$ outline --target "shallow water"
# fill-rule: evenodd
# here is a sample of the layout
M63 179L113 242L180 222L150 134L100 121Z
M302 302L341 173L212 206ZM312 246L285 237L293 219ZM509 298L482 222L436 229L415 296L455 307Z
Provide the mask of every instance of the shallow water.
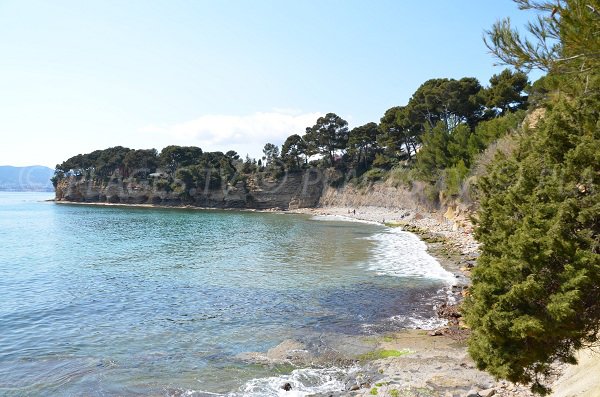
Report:
M290 377L291 368L273 368L248 364L235 359L240 352L264 351L289 338L307 340L323 334L358 335L423 324L433 315L433 301L453 277L425 252L425 246L413 235L372 224L282 214L205 210L159 209L63 205L39 201L52 196L38 193L0 193L0 395L110 396L123 395L170 395L238 392L259 395L253 387L268 383L268 376Z

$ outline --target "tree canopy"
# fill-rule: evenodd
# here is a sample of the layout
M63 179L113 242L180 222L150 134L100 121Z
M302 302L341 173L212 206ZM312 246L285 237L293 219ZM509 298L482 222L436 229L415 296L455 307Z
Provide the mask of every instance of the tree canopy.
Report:
M524 109L527 103L526 98L522 93L526 88L528 84L528 80L527 75L523 72L514 72L509 69L505 69L499 74L493 75L490 79L490 87L485 90L485 103L488 108L495 109L502 113Z
M295 169L299 169L301 164L301 157L305 155L305 163L307 160L307 144L301 136L297 134L293 134L287 138L282 146L281 153L282 156L287 165Z
M314 148L319 153L325 156L328 160L331 166L334 162L334 156L337 151L346 149L349 137L348 122L334 113L327 113L324 117L319 117L313 127L307 128L307 132L304 138L307 142L309 146Z

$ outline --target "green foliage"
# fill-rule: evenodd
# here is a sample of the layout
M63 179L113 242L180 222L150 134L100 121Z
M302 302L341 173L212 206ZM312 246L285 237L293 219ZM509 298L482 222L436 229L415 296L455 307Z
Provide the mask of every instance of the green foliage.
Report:
M366 169L373 160L373 154L377 148L377 136L379 129L378 124L371 122L362 126L356 127L349 132L348 149L348 153L353 160L351 161L357 166L361 166L362 169Z
M446 187L445 194L452 196L459 196L462 185L463 180L467 175L469 170L461 159L457 164L445 170L445 177Z
M457 126L449 137L447 144L447 152L449 157L447 163L454 166L460 162L464 165L470 166L471 156L469 150L469 144L475 134L471 130L467 125L463 124Z
M385 170L383 170L379 168L372 168L362 175L362 177L365 181L369 182L373 182L381 180L385 178L387 174L386 174Z
M466 317L473 330L469 351L480 367L497 376L520 382L535 381L538 389L542 391L538 376L545 375L554 359L572 362L574 350L581 347L584 342L594 340L600 328L600 157L599 98L592 103L587 99L574 102L564 97L539 128L536 135L524 140L517 155L497 162L489 175L483 178L480 188L482 192L481 206L476 236L483 246L479 264L473 273L472 297L467 301Z
M490 80L490 87L486 89L484 94L485 98L485 103L488 108L496 109L503 114L525 108L527 104L527 98L522 95L522 93L528 85L528 79L526 74L518 71L514 72L509 69L505 69L500 74L492 76Z
M483 109L482 100L479 94L482 88L477 79L466 77L459 80L449 79L430 79L420 86L410 99L408 106L411 112L416 115L422 124L432 128L441 122L449 132L461 123L466 123L472 126L480 119Z
M438 170L445 168L450 165L450 158L451 156L448 150L448 144L450 141L450 135L443 122L438 122L433 128L429 128L422 137L423 145L417 156L417 167L424 175L435 176Z
M123 166L125 177L132 176L136 176L143 179L147 177L148 174L156 171L159 162L158 153L155 149L142 149L140 150L132 150L126 153L123 159Z
M528 9L535 10L538 14L537 19L527 25L528 35L523 36L519 31L512 26L508 18L497 22L487 34L485 41L492 53L504 64L513 66L518 69L530 69L537 68L556 74L567 75L572 73L587 74L600 68L600 58L597 50L600 46L600 35L598 35L598 26L600 22L600 0L559 0L555 2L524 0L515 0L521 9Z
M279 147L271 143L266 143L263 149L264 158L265 162L265 166L271 165L273 162L279 158Z
M113 173L118 172L122 174L123 168L123 160L127 154L131 149L118 146L102 150L97 150L87 154L80 154L69 159L57 166L55 175L73 175L78 177L83 176L102 178L109 178Z
M529 29L550 29L558 42L551 47L544 47L546 37L537 36L539 43L524 44L510 27L499 23L489 37L500 59L518 66L548 67L559 90L549 94L545 117L522 140L517 151L497 159L479 183L480 203L476 236L482 244L481 255L473 272L473 284L464 308L466 320L473 330L468 349L479 367L499 377L522 383L532 382L532 390L543 395L550 391L543 381L554 361L575 362L574 351L597 339L600 326L600 90L599 69L591 66L598 61L590 53L590 48L598 48L598 37L589 34L600 29L600 17L585 5L599 6L598 1L583 2L563 1L555 11L555 16L539 2L535 7L548 12ZM522 5L534 7L530 1L519 1ZM584 59L591 68L585 68Z
M170 172L174 172L178 167L186 167L195 164L199 159L202 154L202 150L200 148L192 146L186 147L170 145L170 146L164 147L159 156L159 163L161 167Z
M334 165L334 156L337 151L346 149L349 137L348 124L344 119L333 113L329 113L324 116L319 118L312 128L307 128L306 134L303 138L307 143L308 148L325 156L329 165Z
M157 190L162 191L170 192L171 190L171 183L168 179L160 178L162 179L158 179L154 184Z
M412 182L419 179L418 171L410 167L404 166L394 166L390 171L388 175L388 182L392 184L395 187L403 186L408 187L412 187Z
M423 131L423 126L416 117L417 113L413 112L407 107L398 106L390 108L386 111L380 121L379 129L380 133L377 137L377 142L380 147L384 148L386 156L395 159L401 159L405 158L412 159Z
M513 113L509 113L504 116L481 122L476 127L474 131L473 140L469 141L469 152L472 159L476 154L493 142L502 137L512 130L515 130L522 122L525 116L525 111L521 110Z
M118 146L75 156L56 166L53 183L57 184L61 179L71 176L78 178L86 177L92 180L106 182L111 180L124 178L140 180L146 180L156 188L160 190L177 192L183 199L191 199L196 190L216 189L231 181L234 183L240 180L233 162L239 162L237 153L231 151L226 155L220 152L209 152L203 153L200 148L194 147L166 146L159 155L155 149L148 149L134 150ZM159 169L159 164L163 167L158 179L154 180L150 175Z
M226 152L225 155L233 161L239 160L240 159L240 155L235 151L234 150L230 150Z
M300 169L301 165L301 157L305 155L305 163L307 160L307 145L303 138L299 134L295 134L288 137L282 146L281 153L283 159L285 163L289 168L293 170Z
M373 167L376 167L384 169L388 169L392 167L392 163L390 159L382 154L381 153L377 153L373 162L372 163Z
M495 121L512 115L512 111L521 106L523 74L506 71L491 79L491 87L484 90L475 78L449 79L445 78L428 80L417 89L406 106L396 106L387 110L378 124L373 122L348 130L348 123L333 112L318 118L312 127L307 127L304 136L294 134L288 137L281 147L271 143L265 144L263 158L257 161L248 157L243 161L236 151L205 153L198 147L167 146L159 154L154 150L135 150L117 147L76 156L57 166L53 180L55 184L67 176L109 179L114 177L146 179L157 170L167 175L168 187L173 190L199 189L211 188L228 183L233 184L242 180L248 175L260 172L277 179L287 171L297 171L310 166L321 168L333 167L340 172L349 172L359 184L367 184L386 178L393 167L406 167L402 176L394 172L395 184L410 185L413 179L418 178L439 186L430 189L436 201L439 188L446 180L451 195L458 191L459 180L465 176L464 167L470 168L474 159L487 144L508 131L507 124ZM342 177L329 180L335 184L342 184L353 178ZM486 122L491 116L504 115ZM320 155L318 159L308 160L314 155ZM485 103L495 108L484 108Z
M245 174L251 174L257 171L258 169L256 162L247 155L242 167L242 172Z

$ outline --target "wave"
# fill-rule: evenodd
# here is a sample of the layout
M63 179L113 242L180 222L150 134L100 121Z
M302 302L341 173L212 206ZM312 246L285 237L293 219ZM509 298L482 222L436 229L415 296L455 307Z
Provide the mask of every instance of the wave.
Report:
M191 397L208 397L212 396L235 397L272 397L276 396L289 397L303 397L318 394L344 391L349 383L355 379L360 370L359 366L346 368L333 367L325 368L309 368L295 369L288 375L284 375L251 379L241 386L238 391L225 394L216 393L199 390L178 390L174 393L168 395ZM287 384L291 385L291 390L287 391L282 388Z
M368 265L368 269L375 272L379 275L387 275L401 277L409 277L441 280L450 285L456 284L456 277L440 265L438 261L427 252L427 245L416 235L398 228L386 228L386 231L364 238L377 242L372 259ZM372 224L382 226L379 222L364 220L342 215L315 215L310 219L321 221L342 221Z
M368 269L375 272L379 275L440 280L452 285L456 283L456 276L442 267L438 261L427 252L427 245L415 234L403 231L397 228L389 228L385 232L377 233L372 236L363 238L376 241L372 257L368 264Z
M263 378L252 379L242 386L239 391L226 395L229 397L269 397L275 396L298 397L302 397L315 394L333 392L345 390L347 382L351 379L352 375L358 372L361 368L357 367L345 368L334 367L326 368L306 368L293 370L289 375L285 375ZM286 391L282 388L288 382L291 387L291 391Z

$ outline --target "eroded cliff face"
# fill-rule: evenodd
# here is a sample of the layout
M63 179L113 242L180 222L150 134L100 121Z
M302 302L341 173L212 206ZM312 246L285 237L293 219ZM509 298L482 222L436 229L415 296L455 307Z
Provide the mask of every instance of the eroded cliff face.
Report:
M161 184L151 178L143 180L116 178L103 182L73 177L62 179L56 186L56 201L122 204L147 204L167 206L193 206L209 208L256 209L263 210L270 209L291 210L300 208L331 207L349 208L374 207L406 211L415 214L426 214L431 217L454 224L458 228L470 228L469 218L472 214L472 209L456 200L438 200L436 205L425 197L420 182L414 182L411 188L393 186L384 182L376 183L364 188L359 188L347 183L340 187L331 187L329 182L340 176L314 169L287 174L277 179L260 174L250 176L233 184L223 183L218 188L186 189L182 182L176 180L171 183L169 189L161 188Z
M58 182L55 191L57 201L97 203L128 204L147 204L171 206L182 206L187 205L211 208L268 209L280 209L284 210L317 206L326 182L325 175L317 170L307 170L302 172L286 173L283 177L276 179L257 174L232 184L223 183L218 187L206 187L202 189L186 189L180 181L174 181L167 190L150 178L141 180L113 178L105 182L82 178L72 177L64 178Z
M364 188L358 188L350 184L346 184L342 187L337 188L326 185L323 189L318 205L320 207L362 208L369 207L384 208L391 211L404 212L418 217L422 215L450 224L454 230L472 230L471 218L474 214L475 206L472 202L468 205L454 198L437 197L435 201L427 198L424 192L425 184L415 180L411 187L395 186L385 182L379 182Z

